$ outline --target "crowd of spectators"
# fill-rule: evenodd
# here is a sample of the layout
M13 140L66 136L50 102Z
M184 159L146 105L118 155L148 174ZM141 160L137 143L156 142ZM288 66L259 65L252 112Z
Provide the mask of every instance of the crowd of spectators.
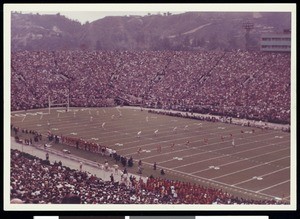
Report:
M11 150L11 171L10 194L11 200L17 200L21 203L52 204L76 203L87 204L284 204L273 200L262 200L258 201L238 198L220 189L209 188L198 185L185 182L175 181L159 178L155 178L151 176L146 180L138 179L132 176L129 177L127 173L123 174L121 182L105 181L88 172L80 170L76 170L63 166L61 162L51 164L50 162L17 150Z
M33 52L24 51L11 53L11 110L22 110L34 108L48 107L48 97L60 103L66 102L66 97L69 93L71 106L92 107L115 106L117 97L134 104L139 104L145 107L169 109L205 113L258 120L269 122L290 123L290 81L291 75L290 62L290 53L272 53L237 51L228 52L218 51L94 51L39 51Z

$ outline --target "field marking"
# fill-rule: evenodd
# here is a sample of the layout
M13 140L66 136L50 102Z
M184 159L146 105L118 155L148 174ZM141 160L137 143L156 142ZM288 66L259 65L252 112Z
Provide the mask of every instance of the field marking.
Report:
M290 181L291 180L288 180L284 181L280 183L278 183L274 185L270 186L260 190L255 191L258 193L260 193L262 191L267 190L271 188L276 187L280 185L284 184ZM286 196L285 198L287 198Z
M214 160L217 159L225 157L234 157L233 155L250 151L260 149L266 147L268 147L276 145L283 143L284 142L279 142L281 143L275 143L262 146L260 146L253 148L241 151L231 154L227 154L216 157L210 158L205 160L193 162L191 163L179 166L178 166L174 169L177 169L183 167L192 165L206 161ZM216 151L225 149L230 148L232 148L232 146L229 147L215 150ZM197 155L198 154L192 154L194 155L189 155L189 157ZM246 144L244 144L242 145L250 144L252 143L244 143ZM208 153L213 152L215 151L208 151ZM254 141L253 143L256 142L261 142L259 141Z
M104 144L107 142L110 144L112 140L113 139L109 139L103 142L100 142ZM127 144L140 142L140 139L139 141L129 142L123 142L121 143L125 143ZM240 129L240 127L234 128L234 125L233 128L230 130L232 131L236 129ZM111 132L107 132L102 134L107 136L108 133L112 133ZM209 134L218 136L218 134L216 133L211 133ZM213 125L212 125L208 127L212 127L212 129L216 127ZM182 121L182 124L185 124L186 122L187 121ZM131 139L131 137L127 138L123 138L124 140L127 139ZM226 133L222 132L224 133L220 132L220 134L222 133L223 135ZM184 133L180 133L180 135L184 135ZM115 136L112 136L112 138L115 138ZM163 138L167 136L162 136ZM208 121L207 124L210 124ZM166 126L168 127L168 123ZM132 147L130 148L134 148L136 147ZM87 132L90 133L90 131ZM191 137L193 136L188 136ZM187 138L189 137L184 137ZM122 133L121 131L120 133ZM102 137L101 139L103 139ZM127 135L128 137L128 134ZM127 151L127 148L126 149Z
M259 137L257 136L263 136L259 134L262 132L256 132L255 135L251 136L251 138L250 139L255 138ZM229 126L230 130L228 131L233 130L231 131L236 130L238 130L242 127L239 127L235 129L235 126ZM193 178L195 178L199 180L200 180L198 176L192 175L189 177L193 176ZM275 131L273 132L268 132L267 135L271 134L274 135ZM208 126L210 127L217 127L212 125L210 126L208 125L211 123L207 122ZM212 133L210 134L218 136L218 133ZM189 175L183 172L180 172L184 175ZM250 128L254 128L255 130L258 128L254 127L248 127ZM149 145L155 144L160 142L156 142ZM217 184L222 184L221 182L217 182ZM121 132L122 131L126 131L124 130L120 130L120 134ZM171 170L172 172L177 171L175 170ZM147 127L145 126L149 124L144 124L146 125L142 127ZM182 134L186 134L184 133L180 133L180 135ZM270 195L266 195L269 197L271 197ZM245 141L249 139L247 139L244 139ZM169 126L169 124L165 125L168 126ZM223 132L219 132L220 134ZM171 124L170 127L172 127ZM245 191L245 189L242 190ZM271 196L273 197L275 197L275 196ZM127 147L126 150L128 149ZM204 133L206 133L205 131ZM236 134L235 132L234 134ZM164 137L166 137L165 135ZM132 146L131 148L133 148ZM177 172L179 172L178 170ZM209 180L208 178L207 180ZM251 189L250 191L252 191ZM105 136L105 133L104 134Z
M240 160L238 160L231 162L219 165L219 167L222 167L233 164L234 163L245 161L250 160L254 158L261 157L259 156L264 156L270 154L279 152L280 151L287 150L290 148L286 148L282 149L266 153L258 155L252 156L254 157L243 158ZM206 168L208 169L204 169L199 171L192 172L191 174L194 174L206 171L210 169L211 168Z
M110 132L105 132L107 133L102 133L107 136L107 134ZM184 124L187 122L185 121L180 121ZM205 122L207 124L211 124L209 122ZM127 125L123 125L126 127L127 127ZM209 127L213 127L215 126L211 126ZM168 125L169 124L165 125L168 126ZM144 124L143 122L142 124ZM66 127L65 125L64 127ZM69 114L69 116L70 116L70 115ZM131 120L131 119L130 118L130 120ZM133 118L133 120L134 120L134 119Z
M124 129L115 130L114 128L114 130L101 133L99 134L101 135L108 136L109 134L114 132L117 131L120 133L124 133L129 131L128 129L122 130ZM157 126L153 126L153 128L151 129L147 129L142 131L147 132L149 131L149 134L143 136L150 136L150 134L153 130L157 129ZM69 123L67 126L65 122L63 125L60 125L64 128L66 128L70 127L74 128L73 123ZM128 124L124 124L123 126L118 125L118 127L128 127ZM81 131L82 134L86 133L90 133L92 131ZM81 130L87 130L84 128L77 128L76 130L80 131ZM136 132L136 128L134 128L132 133L134 135ZM102 119L101 122L96 122L96 126L98 124L100 125L103 121ZM81 124L77 127L81 127L85 124ZM109 122L108 125L109 125L115 122ZM167 124L163 126L169 127L169 125ZM132 137L127 138L127 137L123 139L129 139ZM115 138L115 136L110 136L113 138ZM166 133L170 133L167 131L166 131ZM134 119L131 120L134 121ZM169 129L165 129L167 130ZM109 141L108 139L107 141ZM105 143L104 141L103 143Z
M241 151L231 154L222 155L217 157L206 159L207 160L198 161L176 167L176 169L179 168L186 166L192 165L206 161L216 159L223 157L231 156L236 154L243 153L247 151L255 150L258 149L266 147L271 147L269 146L280 144L284 142L280 142L275 144L275 143L263 146L260 146L253 148ZM199 153L194 153L190 155L183 156L183 158L191 157L196 156L203 154L209 153L213 153L217 151L225 150L233 147L231 146L227 146L229 147L224 147L213 150L201 152ZM241 145L245 145L250 144L256 142L262 142L260 141L256 141L252 142L247 142L243 144L239 144ZM217 144L219 144L220 143L215 143L213 144L205 145L197 148L201 148ZM166 160L160 163L165 163L173 160L171 158L170 160ZM151 158L156 156L152 156L151 156L149 157L145 157L142 159L146 159ZM185 150L174 151L176 152L185 151L191 149L183 149ZM166 153L169 154L171 153ZM272 139L271 137L270 139ZM174 153L173 151L172 153ZM157 156L159 155L155 155Z
M37 114L38 113L33 113L27 112L26 115L36 116Z
M25 115L22 120L23 123L26 117L26 115Z
M131 147L129 147L123 150L127 150L133 148L143 147L147 145L160 144L166 142L173 142L174 140L179 141L177 140L189 139L194 137L198 137L199 135L200 134L196 134L194 135L189 136L183 135L185 136L181 138L171 139L165 140L157 142L149 143L142 145L135 146ZM172 135L160 135L159 137L155 138L157 140L161 138L164 138L174 136L174 134L170 134ZM130 142L125 142L128 144L137 142L141 142L139 141L134 141ZM203 141L203 139L199 139L201 140L193 141L193 143L201 141ZM203 132L205 133L200 133L204 135L205 134L209 134L209 132ZM126 156L134 154L135 153L129 153L131 154L124 155ZM210 138L210 140L215 139L217 138ZM163 147L161 148L164 148L169 147L167 146ZM167 133L171 133L173 132L169 132ZM182 133L180 134L184 134L186 133Z
M192 136L181 138L180 139L182 139L191 138L195 136L194 135ZM212 125L208 127L212 127L212 129L216 127L213 125ZM146 144L148 145L152 145L157 143L149 143L151 144ZM267 135L270 134L274 134L272 133L267 133ZM168 142L169 140L165 141L161 141L164 142ZM130 148L127 148L123 150L127 150ZM251 138L255 136L250 136L252 137L248 136ZM133 147L129 147L131 148L135 148L135 146ZM212 133L216 135L218 134L214 133ZM240 129L240 127L236 128L239 129ZM138 141L133 141L136 142L140 142ZM165 137L167 136L163 136L161 137ZM179 152L177 151L179 150L175 151L175 152ZM185 122L186 121L182 122L185 123ZM178 140L179 140L179 139L175 139ZM184 134L183 132L182 134ZM264 135L266 135L265 133ZM247 138L248 140L248 137ZM245 139L246 141L246 138Z
M212 153L218 151L228 149L233 147L231 146L227 147L224 147L213 150L206 151L198 153L190 155L183 156L184 158L189 157L190 157L207 153ZM147 157L143 157L143 159L148 159L159 156L164 155L168 155L174 153L180 152L183 151L188 151L192 149L188 148L184 148L186 149L178 150L174 151L160 154L159 155L155 155ZM219 145L220 143L221 142L218 142L214 143L197 147L195 148L199 149L207 147L214 145ZM171 158L170 160L166 160L161 163L163 163L168 162L173 160ZM248 142L244 144L248 144L250 142ZM230 141L225 141L228 142L232 142ZM198 141L195 141L192 143L196 142ZM203 140L198 140L201 141ZM271 137L270 139L272 139Z
M284 196L283 199L288 200L290 199L290 195L286 196Z
M191 137L182 137L184 138L179 138L166 140L158 142L143 144L145 145L141 145L125 148L127 149L122 149L125 150L132 149L136 148L143 147L150 145L156 144L160 144L164 142L171 142L180 140L184 139L188 139ZM211 146L212 145L217 145L221 143L222 142L215 142L215 143L204 145L205 146L196 147L197 149ZM272 134L273 135L272 133L264 133L266 134L261 134L258 136L263 136ZM189 149L185 149L183 150L177 150L170 153L172 153L180 151L191 150ZM198 142L203 141L203 139L202 139L191 142L191 143L195 143ZM134 155L136 153L127 153L129 154L125 154L124 156ZM249 136L246 138L243 139L251 139L253 137L258 137L256 136ZM210 140L214 139L218 139L217 137L215 138L210 138ZM170 146L165 146L161 148L167 148ZM169 154L169 152L167 153L162 153L165 154ZM254 141L252 141L247 142L250 143ZM227 148L232 148L232 146L231 146ZM143 159L146 159L150 157L147 157ZM198 136L200 135L195 135L195 137ZM134 142L138 142L140 141L136 141ZM154 156L158 156L160 155L156 155ZM269 139L273 139L273 136L272 138ZM192 137L194 137L193 135Z
M16 117L25 117L27 115L25 114L15 114Z
M153 136L152 135L153 130L157 129L157 125L153 126L154 127L150 129L143 129L143 131L144 133L149 131L149 134L145 134L141 137L144 138L149 136ZM131 128L133 129L124 129L126 130L121 129L117 130L119 133L130 133L130 130L134 130L131 132L133 136L134 135L135 135L138 130L135 128ZM162 125L168 128L164 129L162 129L161 133L170 133L170 137L174 135L174 133L170 132L170 125L168 124ZM84 128L75 129L82 134L84 135L84 133L90 133L90 131L79 131L82 130L87 130ZM104 135L106 137L111 133L112 133L116 130L111 130L113 131L109 131L101 133L100 134L100 135ZM212 129L207 129L210 130L214 130L215 125L207 125L209 126L205 128L210 128ZM123 124L125 125L121 126L118 125L118 127L128 127L128 124ZM107 142L112 140L109 139L102 142L100 142L104 144ZM184 135L187 133L180 132L182 133L177 133L177 135ZM133 137L129 137L125 137L121 139L130 139ZM64 123L63 127L70 127L70 125L66 126ZM165 135L161 135L160 138L166 137ZM116 136L112 135L111 138L115 139L115 137ZM187 123L185 122L187 121L183 121L183 124ZM237 128L233 127L235 128L231 130L235 130ZM133 121L135 120L133 119L129 119ZM109 125L113 122L111 122L107 125ZM82 125L77 126L80 127L82 127ZM132 143L137 142L139 141L135 141ZM204 133L208 133L209 132L204 132ZM99 126L101 123L100 121ZM189 132L192 133L194 132ZM194 135L197 136L199 135ZM128 143L130 142L125 142ZM135 127L134 125L133 127ZM146 127L145 125L144 127ZM157 139L159 139L158 137Z
M287 158L285 157L283 158L276 159L265 163L264 163L253 166L243 169L236 171L226 174L216 177L211 178L214 179L216 179L225 177L231 175L241 172L243 172L247 170L255 168L261 166L267 165L274 162Z
M284 167L286 168L281 168L281 169L270 172L269 173L258 176L258 177L262 178L266 176L271 175L278 172L282 171L286 169L290 169L290 167ZM233 184L234 186L237 185L242 184L246 182L253 181L254 180L252 177L251 179L245 180L235 184ZM288 156L284 158L290 157Z

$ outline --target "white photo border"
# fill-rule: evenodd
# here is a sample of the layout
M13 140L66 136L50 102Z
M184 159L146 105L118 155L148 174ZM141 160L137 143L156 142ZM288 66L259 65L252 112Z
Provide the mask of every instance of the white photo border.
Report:
M11 211L21 210L24 211L64 211L68 210L85 211L97 210L98 211L225 211L247 210L264 211L295 211L297 206L296 199L296 166L297 162L296 157L297 152L296 143L297 130L296 129L296 38L296 4L225 4L3 4L4 64L4 146L4 174L3 178L4 192L4 210ZM47 205L43 204L10 204L10 167L10 115L11 111L10 106L10 84L11 37L11 12L16 11L79 11L98 11L96 10L107 11L158 11L165 12L188 11L233 12L290 12L291 14L291 71L291 186L290 188L291 200L289 205L181 205L150 205L142 204L138 205L134 204L122 205L117 204L93 205L84 204L80 205L54 204Z

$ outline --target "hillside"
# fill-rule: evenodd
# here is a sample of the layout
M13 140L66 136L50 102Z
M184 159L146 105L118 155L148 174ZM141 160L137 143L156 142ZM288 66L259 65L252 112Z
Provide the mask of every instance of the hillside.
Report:
M290 13L254 13L224 12L220 13L210 12L189 12L181 14L172 15L171 13L142 16L112 16L103 18L90 23L81 24L77 21L71 20L59 14L53 15L27 14L13 12L11 17L12 27L11 33L12 39L12 51L27 50L72 50L76 49L101 50L212 50L219 49L223 50L240 49L245 49L245 31L243 27L244 23L248 21L254 23L254 28L250 33L252 48L258 48L261 33L266 32L281 32L285 29L290 29L291 20Z

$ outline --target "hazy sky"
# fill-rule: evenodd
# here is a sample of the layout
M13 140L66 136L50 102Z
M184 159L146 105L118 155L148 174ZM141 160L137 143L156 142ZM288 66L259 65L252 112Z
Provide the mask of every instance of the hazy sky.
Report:
M34 13L45 14L55 14L60 13L60 14L65 16L70 19L74 20L78 20L79 22L83 24L87 21L91 22L105 17L106 16L116 16L135 15L139 15L144 16L148 14L148 13L155 14L159 13L159 11L155 12L145 11L135 12L137 11L90 11L86 12L82 11L83 12L77 11L57 11L53 12L37 11L32 11L28 12L26 11L22 11L22 13L31 13L36 14ZM172 12L172 14L179 13L184 13L182 12Z

